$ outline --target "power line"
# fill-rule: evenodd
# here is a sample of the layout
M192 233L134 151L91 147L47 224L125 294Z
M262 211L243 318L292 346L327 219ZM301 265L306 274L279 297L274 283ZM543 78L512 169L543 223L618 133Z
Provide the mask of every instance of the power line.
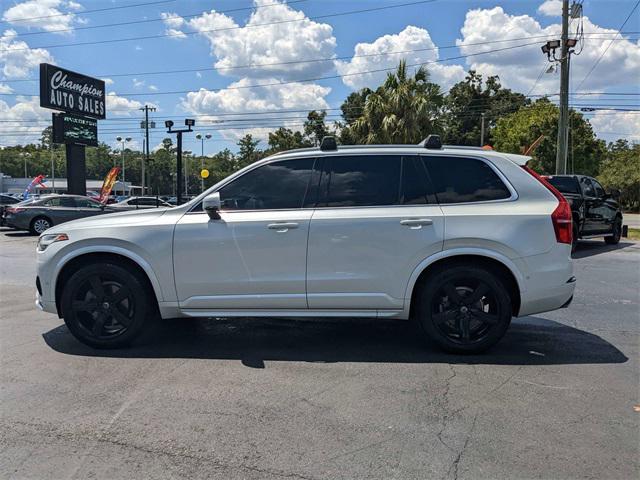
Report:
M640 0L638 0L633 7L623 23L617 31L613 39L609 43L605 49L592 66L588 72L578 85L576 89L578 91L583 84L595 69L598 65L613 43L614 39L618 36L632 15L640 4Z
M335 75L311 78L280 82L274 82L262 84L244 85L221 88L217 90L234 90L254 88L263 88L265 87L309 82L347 77L386 71L396 70L398 66L389 67L365 71L355 72L339 75ZM476 56L485 55L539 44L536 42L531 42L529 43L517 45L470 54L462 55L412 64L408 64L407 67L412 67L421 66ZM143 96L166 95L191 93L195 90L181 90L177 91L135 92L122 93L118 95L130 97ZM7 96L31 96L36 94L16 93L0 93L0 95Z
M421 0L413 2L369 8L316 16L270 22L259 24L229 27L215 29L174 33L168 33L157 35L134 37L115 39L109 39L93 41L61 44L47 45L14 49L5 49L0 51L6 51L10 50L13 52L21 50L27 50L41 48L49 49L56 48L114 43L161 38L208 33L241 29L244 28L255 28L273 25L291 23L337 17L356 14L372 12L436 2L437 0Z
M152 19L147 19L124 22L119 22L108 24L76 27L63 29L31 32L18 33L12 37L20 37L54 33L59 33L83 30L138 24L164 21L164 18L154 18ZM229 13L248 10L255 10L267 7L282 5L287 5L305 2L309 0L293 0L286 2L279 2L268 4L256 5L249 7L238 8L216 11L216 13ZM191 18L200 16L205 12L201 12L197 14L181 15L180 18Z
M98 9L86 10L82 12L81 11L82 15L98 12L115 10L135 7L168 3L172 3L177 0L162 0L136 4L116 6L112 7L107 7ZM70 15L70 13L62 13L58 14L48 15L43 16L23 18L14 20L8 20L0 21L0 24L5 23L26 22L34 20L57 17Z
M116 73L95 75L100 78L123 77L133 76L140 77L155 75L160 75L182 73L190 73L206 71L225 71L239 69L262 68L275 66L334 61L356 58L361 58L402 54L443 49L460 48L460 45L445 45L445 46L403 50L399 51L384 52L336 57L328 57L316 59L300 60L282 62L264 63L257 63L242 65L235 65L227 67L203 67L183 69L140 72ZM550 35L532 36L514 38L501 40L497 40L469 43L465 44L464 47L484 45L539 38L546 38ZM25 78L23 79L16 79L2 80L2 83L35 82L39 79L31 78Z

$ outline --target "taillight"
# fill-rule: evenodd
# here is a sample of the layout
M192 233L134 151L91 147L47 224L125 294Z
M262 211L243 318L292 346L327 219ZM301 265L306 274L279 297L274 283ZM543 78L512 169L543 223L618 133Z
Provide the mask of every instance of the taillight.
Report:
M14 207L7 207L6 211L9 213L18 213L25 210L24 208Z
M549 183L547 179L541 176L530 168L525 165L521 166L542 184L558 199L559 203L555 210L552 213L551 217L557 242L567 244L571 244L573 238L572 213L570 205L562 194L554 186Z

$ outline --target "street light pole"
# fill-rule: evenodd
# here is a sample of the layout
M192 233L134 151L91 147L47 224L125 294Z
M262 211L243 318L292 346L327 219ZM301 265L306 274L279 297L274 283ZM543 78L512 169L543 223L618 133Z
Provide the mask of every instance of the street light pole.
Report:
M481 147L484 146L485 128L485 112L482 112L481 115L481 134L480 145Z
M185 119L186 129L174 130L172 127L174 126L174 122L170 120L165 121L165 125L168 133L175 133L177 136L177 156L176 175L177 173L176 182L176 202L179 206L182 202L182 151L182 133L188 132L192 132L192 128L195 124L195 120L191 119Z
M204 142L205 138L208 140L213 136L210 134L203 135L199 133L196 136L197 139L201 140L201 171L204 170ZM201 174L201 194L204 190L204 179Z
M126 180L125 173L125 142L129 142L132 140L131 137L127 137L123 139L124 138L117 136L116 140L121 143L121 153L122 175L122 195L124 196L126 195L125 190L125 178Z

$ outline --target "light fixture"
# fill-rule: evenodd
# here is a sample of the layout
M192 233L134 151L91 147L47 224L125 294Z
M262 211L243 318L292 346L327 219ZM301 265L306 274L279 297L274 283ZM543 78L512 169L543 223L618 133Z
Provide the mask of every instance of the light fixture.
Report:
M165 121L165 127L169 129L171 129L172 126L173 128L174 122L170 120L166 120L168 121Z
M566 41L566 45L568 48L572 48L576 46L577 42L577 39L573 39L575 38L571 39L567 39Z
M185 125L191 127L195 125L195 120L193 119L185 119Z

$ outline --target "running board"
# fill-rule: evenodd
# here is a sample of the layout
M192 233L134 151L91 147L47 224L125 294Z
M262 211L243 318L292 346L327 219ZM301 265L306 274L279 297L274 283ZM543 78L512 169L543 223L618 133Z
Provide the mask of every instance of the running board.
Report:
M581 236L580 235L579 240L595 238L608 237L612 237L613 235L613 233L606 233L602 234L597 234Z
M182 309L181 314L187 317L200 318L217 318L240 317L278 317L282 318L293 317L308 317L325 318L329 317L338 318L352 318L356 317L365 318L386 318L401 317L403 310L333 310L325 309L311 310L275 309L222 310L194 309Z

